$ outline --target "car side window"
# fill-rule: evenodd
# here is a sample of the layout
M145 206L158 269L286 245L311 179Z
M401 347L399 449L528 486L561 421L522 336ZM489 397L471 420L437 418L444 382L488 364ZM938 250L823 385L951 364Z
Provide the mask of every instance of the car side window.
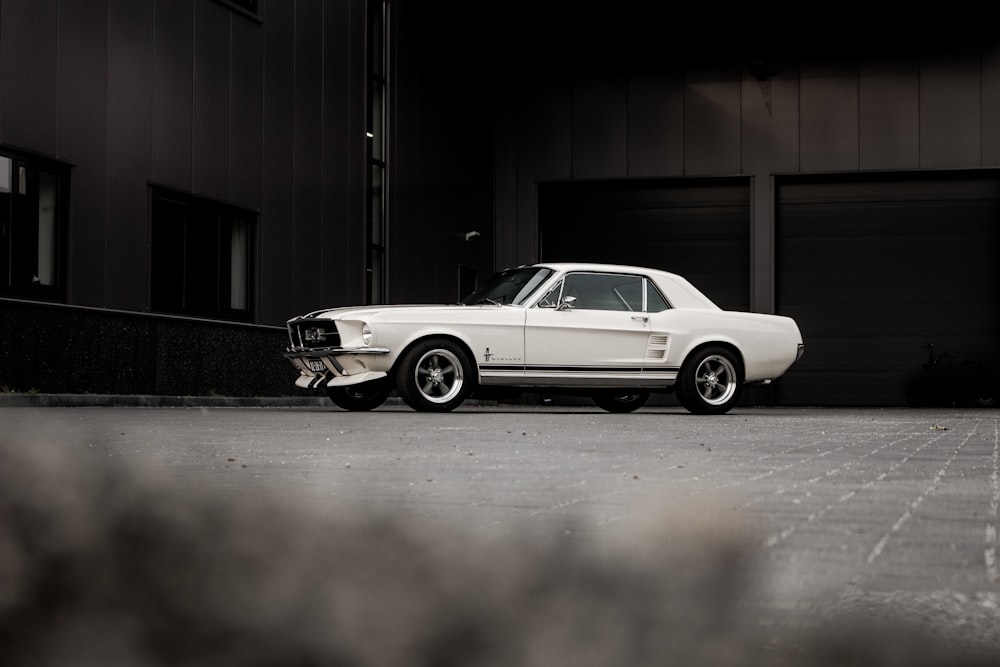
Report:
M670 309L670 305L666 301L652 281L647 280L647 300L646 311L651 313L664 311Z
M561 297L572 296L576 298L575 309L642 312L643 308L643 281L642 277L615 274L571 273L565 278Z

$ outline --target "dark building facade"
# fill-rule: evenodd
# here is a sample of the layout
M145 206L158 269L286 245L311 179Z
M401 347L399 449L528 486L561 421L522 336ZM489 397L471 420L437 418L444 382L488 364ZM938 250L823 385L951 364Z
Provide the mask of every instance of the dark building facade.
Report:
M539 260L577 259L651 265L685 274L723 307L789 314L799 319L808 347L803 361L760 400L791 404L901 404L930 349L951 354L972 374L997 362L1000 327L1000 39L967 31L947 43L906 25L891 30L847 28L820 36L790 25L778 36L746 21L726 30L702 30L706 17L652 15L627 2L613 18L588 16L563 3L498 3L495 7L393 0L0 0L0 387L12 391L251 395L291 393L292 372L281 359L286 318L321 307L362 303L451 301L494 269Z

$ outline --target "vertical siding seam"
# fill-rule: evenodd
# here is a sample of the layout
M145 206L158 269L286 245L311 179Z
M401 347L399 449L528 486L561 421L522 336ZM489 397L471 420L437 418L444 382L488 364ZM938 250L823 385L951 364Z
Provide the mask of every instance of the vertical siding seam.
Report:
M227 147L227 201L232 204L234 200L233 187L233 97L234 73L233 62L234 40L234 31L233 27L234 15L231 11L228 18L229 27L228 52L228 78L227 113L227 132L228 136Z
M326 45L327 39L326 18L326 2L321 4L320 15L320 34L321 38L320 49L320 99L319 174L320 184L319 207L319 243L321 251L325 247L326 215L326 209L327 199L324 195L325 190L324 186L326 175L325 145L326 135ZM320 303L326 303L325 262L318 262L320 293Z
M156 43L157 31L156 10L157 0L153 0L151 4L150 39L150 78L149 99L150 103L149 116L149 157L147 182L155 179L155 113L156 91L157 57ZM152 197L147 183L146 229L145 268L145 305L147 312L152 310ZM153 386L157 385L156 369L154 369Z
M917 127L918 131L917 136L917 169L921 169L923 165L922 160L922 85L924 69L924 60L922 54L918 54L917 61Z
M630 143L629 139L630 135L630 129L629 125L630 115L630 77L626 72L625 77L625 105L626 109L625 126L625 155L626 159L625 166L625 179L630 178L630 152L629 154Z
M569 180L576 180L576 175L574 156L574 151L576 140L576 76L570 76L569 83ZM535 187L535 223L536 239L541 233L541 224L538 213L538 189ZM535 177L537 182L538 177L536 173ZM537 248L534 253L538 254Z
M265 188L267 166L265 162L267 151L265 144L268 106L266 101L268 93L267 80L268 40L266 27L262 27L259 52L260 66L260 91L258 100L260 111L259 140L257 144L259 152L258 157L260 167L258 188L260 188L257 200L257 223L254 227L254 246L253 250L254 262L253 283L254 291L255 321L262 325L264 318L264 292L263 288L265 267L263 250L266 226L265 203L268 198ZM261 17L263 25L266 2L261 5Z
M342 204L347 223L342 231L348 248L352 248L356 237L357 197L354 192L356 179L354 170L357 151L355 135L355 84L354 39L357 34L354 25L356 18L356 2L350 1L345 3L346 9L346 28L342 46L346 55L346 64L345 73L346 89L344 102L345 114L343 128L347 136L345 150L346 158L341 161L342 167L346 162L345 175L345 198ZM343 286L339 294L340 298L351 302L354 298L358 273L362 276L363 284L364 268L367 263L367 250L362 239L359 259L361 271L354 273L359 264L345 261L337 263ZM362 213L362 232L367 224ZM365 298L359 298L358 302L364 302Z
M680 150L681 154L681 176L687 176L686 145L686 110L687 76L686 68L681 75L681 98L680 102L681 130L680 140L681 146Z
M110 95L111 42L112 41L111 0L106 0L105 5L106 9L105 80L105 133L104 166L103 221L103 238L101 300L102 306L107 307L107 287L109 283L108 268L108 213L110 182L110 151L107 146L110 129L110 116L111 112Z
M856 170L861 170L862 166L862 131L861 86L861 60L859 58L856 64L856 104L857 132L856 145L857 149L856 164Z
M291 101L290 125L291 133L291 156L290 175L291 179L290 204L289 236L291 251L291 266L295 267L297 263L296 253L297 249L296 240L296 211L297 199L296 194L297 177L296 170L297 164L296 155L297 151L296 134L296 91L298 36L297 18L298 14L298 0L292 0L292 52ZM295 289L295 270L292 274L292 288Z
M149 134L149 155L148 174L149 180L155 180L155 107L157 83L157 55L156 44L157 30L156 13L157 0L153 0L151 12L150 69L150 111ZM151 294L147 294L147 302L151 306Z
M190 84L191 88L190 123L189 131L190 135L189 164L189 178L188 187L194 193L195 177L195 150L196 138L195 133L196 117L197 67L197 52L198 34L197 13L196 2L191 2L191 23L192 27L191 40L191 71Z
M796 129L797 133L796 150L796 171L801 173L802 169L802 98L803 92L802 69L802 62L801 57L798 61L797 72L798 83L797 90L797 125Z
M738 88L738 151L739 155L738 166L738 174L745 174L744 159L744 146L743 137L744 125L743 120L744 110L744 100L743 79L744 75L743 66L741 65L738 70L738 76L737 80ZM752 203L751 205L751 216L752 214Z
M977 50L978 52L979 74L978 72L979 92L979 166L981 168L985 166L984 157L984 131L985 129L983 120L984 116L984 98L983 75L983 47L980 43Z
M55 60L56 64L55 95L56 144L55 147L55 154L57 158L61 158L60 125L60 91L61 87L59 84L60 66L61 62L60 58L61 12L61 1L57 0L56 7L56 29Z

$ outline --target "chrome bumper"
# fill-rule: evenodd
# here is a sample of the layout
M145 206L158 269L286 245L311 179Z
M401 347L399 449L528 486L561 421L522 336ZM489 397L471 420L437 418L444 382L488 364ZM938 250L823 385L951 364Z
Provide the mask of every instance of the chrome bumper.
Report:
M286 351L283 355L301 373L294 383L301 388L315 388L323 386L341 386L357 384L387 376L385 372L371 370L363 358L368 355L377 355L391 352L386 348L358 348L328 347ZM322 369L317 365L322 363Z

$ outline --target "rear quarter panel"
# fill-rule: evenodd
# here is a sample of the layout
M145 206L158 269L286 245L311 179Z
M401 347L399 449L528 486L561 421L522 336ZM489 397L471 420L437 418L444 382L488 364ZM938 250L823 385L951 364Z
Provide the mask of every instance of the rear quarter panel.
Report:
M746 381L751 382L777 378L794 363L801 337L795 322L788 317L760 314L710 310L688 310L676 309L653 315L651 319L652 333L666 333L670 338L669 351L664 363L679 367L691 352L702 345L716 343L727 344L737 349L743 360Z

